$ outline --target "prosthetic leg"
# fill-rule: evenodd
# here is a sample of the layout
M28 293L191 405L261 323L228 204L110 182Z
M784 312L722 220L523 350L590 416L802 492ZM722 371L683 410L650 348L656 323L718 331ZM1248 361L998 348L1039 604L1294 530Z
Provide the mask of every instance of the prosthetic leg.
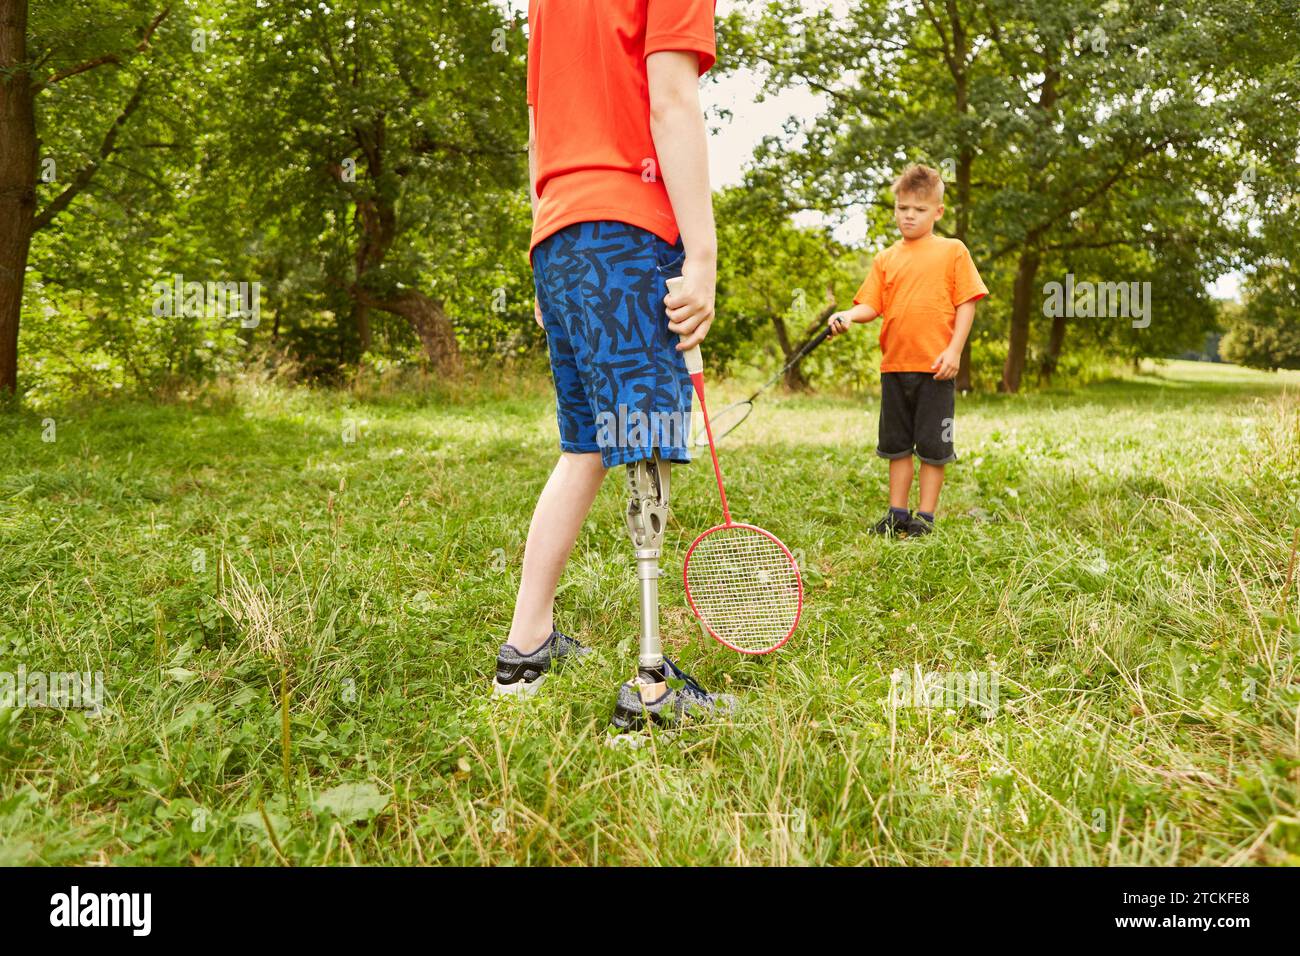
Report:
M659 626L658 581L660 575L659 560L668 515L670 462L662 460L656 452L652 458L630 463L626 466L630 497L626 515L627 526L635 552L640 591L641 624L637 684L643 699L655 700L664 694L663 658Z

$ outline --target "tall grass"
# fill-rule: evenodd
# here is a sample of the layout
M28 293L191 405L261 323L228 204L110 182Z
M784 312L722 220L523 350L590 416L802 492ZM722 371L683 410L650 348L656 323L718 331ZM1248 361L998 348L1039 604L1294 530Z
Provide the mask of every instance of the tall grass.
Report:
M885 504L885 471L874 455L875 400L773 396L722 447L734 508L770 527L800 552L808 591L807 615L791 644L771 658L743 659L703 638L684 607L678 575L686 543L717 517L706 469L678 468L662 586L667 650L705 685L741 696L735 720L647 734L636 746L610 746L606 728L617 687L635 668L637 586L622 521L623 482L609 480L561 586L559 624L599 653L556 675L537 698L522 704L487 697L495 649L507 629L530 510L556 454L553 411L544 382L485 382L458 395L370 387L330 393L252 381L186 404L111 404L56 413L57 441L43 442L39 417L13 414L0 424L0 671L102 671L108 694L102 715L34 707L0 711L0 863L329 864L1284 864L1300 862L1300 690L1295 557L1300 487L1300 378L1180 364L1071 392L967 398L958 406L958 452L932 539L880 542L864 534ZM997 676L998 708L899 705L895 674Z

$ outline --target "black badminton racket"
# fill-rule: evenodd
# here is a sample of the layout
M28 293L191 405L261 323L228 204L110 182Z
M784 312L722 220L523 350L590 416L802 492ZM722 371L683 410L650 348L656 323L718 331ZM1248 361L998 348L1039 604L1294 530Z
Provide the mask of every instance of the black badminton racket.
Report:
M721 409L711 420L714 442L719 441L740 426L753 410L754 401L765 391L782 378L789 370L806 357L830 336L829 326L824 326L821 331L804 343L785 365L746 399ZM709 442L708 434L697 434L694 444L698 447L708 446Z

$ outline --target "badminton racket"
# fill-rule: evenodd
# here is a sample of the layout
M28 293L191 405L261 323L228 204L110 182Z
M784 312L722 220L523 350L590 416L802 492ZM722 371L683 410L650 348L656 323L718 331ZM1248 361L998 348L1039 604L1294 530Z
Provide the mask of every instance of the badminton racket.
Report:
M784 366L746 399L726 407L719 411L713 420L714 441L719 441L735 430L748 416L753 409L753 404L756 398L779 380L794 366L805 358L828 338L830 334L829 327L824 327L821 331L804 343ZM707 434L697 434L694 443L697 447L705 446L710 442Z
M714 442L705 395L702 358L698 344L682 353L700 404L722 509L724 522L705 531L694 540L686 554L683 576L688 604L710 635L724 645L743 654L758 655L778 650L793 634L802 612L803 590L800 572L791 551L776 536L760 527L733 521ZM672 293L683 279L676 277L666 281Z

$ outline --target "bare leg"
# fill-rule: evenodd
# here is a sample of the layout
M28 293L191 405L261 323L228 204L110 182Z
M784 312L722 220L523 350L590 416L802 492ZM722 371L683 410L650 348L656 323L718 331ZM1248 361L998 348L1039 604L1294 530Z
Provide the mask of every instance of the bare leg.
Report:
M553 629L553 606L558 583L574 544L601 485L605 472L599 453L566 453L562 454L539 498L531 522L525 550L520 586L508 642L521 653L528 654L544 644Z
M914 475L912 455L890 460L889 467L890 501L891 506L896 508L907 509Z
M941 465L935 465L922 462L920 466L919 495L919 510L932 515L936 513L937 505L945 475L945 467Z

